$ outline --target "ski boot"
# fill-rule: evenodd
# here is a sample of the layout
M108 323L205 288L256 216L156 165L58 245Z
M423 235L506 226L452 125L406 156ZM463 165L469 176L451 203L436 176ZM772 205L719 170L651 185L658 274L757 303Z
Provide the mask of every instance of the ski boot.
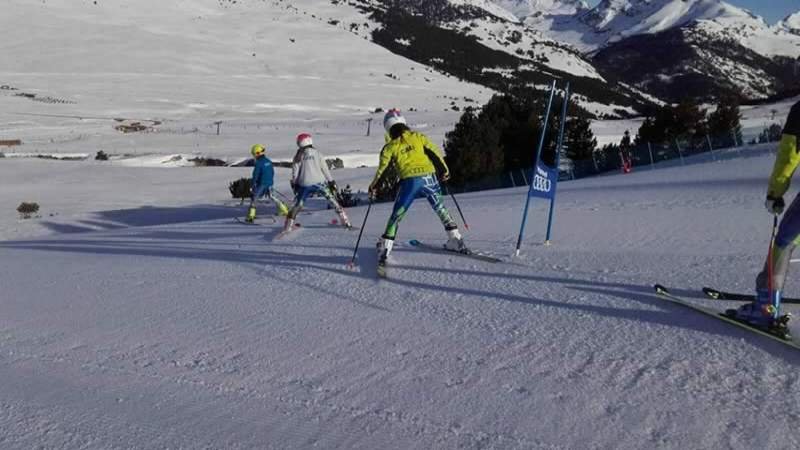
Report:
M450 230L447 230L448 237L448 241L444 245L444 249L450 251L454 252L467 254L471 254L471 252L466 246L460 233L458 229L454 229Z
M251 206L248 211L247 217L246 217L245 221L248 223L254 223L256 216L256 210L255 206Z
M394 239L384 238L378 241L376 245L377 249L378 257L377 272L379 277L386 277L386 268L389 254L390 254L393 247Z
M338 213L340 220L341 224L348 230L352 230L354 228L353 227L348 217L344 211L344 210L338 211Z
M779 310L781 295L781 291L777 290L773 291L771 296L768 290L764 289L757 289L755 301L744 305L735 310L731 309L726 311L726 315L737 320L762 329L786 339L790 338L788 326L791 314L779 315Z
M383 238L376 243L379 260L386 260L393 249L394 239L387 238Z
M278 210L278 216L288 216L289 212L289 208L284 204L279 202L277 206Z
M295 220L291 217L287 216L282 233L285 234L285 233L289 233L293 229Z

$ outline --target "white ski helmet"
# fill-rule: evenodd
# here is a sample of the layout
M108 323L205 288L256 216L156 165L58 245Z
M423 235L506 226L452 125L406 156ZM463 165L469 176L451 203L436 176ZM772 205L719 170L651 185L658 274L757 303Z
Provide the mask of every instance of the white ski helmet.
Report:
M302 133L297 136L296 141L298 148L303 148L313 146L313 142L312 137L310 134L306 133Z
M384 127L387 132L396 124L406 124L406 121L398 109L391 109L385 114L383 123Z

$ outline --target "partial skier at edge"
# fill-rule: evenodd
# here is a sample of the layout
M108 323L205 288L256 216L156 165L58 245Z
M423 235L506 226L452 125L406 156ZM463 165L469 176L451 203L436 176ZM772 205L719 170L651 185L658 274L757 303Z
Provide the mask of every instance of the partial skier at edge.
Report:
M782 218L770 252L762 270L756 278L756 300L740 307L735 313L736 318L757 326L766 328L785 327L788 317L780 314L781 297L790 263L792 253L800 241L800 195L797 195ZM800 163L800 156L797 139L800 135L800 102L796 102L791 109L784 128L769 183L765 205L768 212L777 216L783 213L785 206L783 196L788 190L792 176Z

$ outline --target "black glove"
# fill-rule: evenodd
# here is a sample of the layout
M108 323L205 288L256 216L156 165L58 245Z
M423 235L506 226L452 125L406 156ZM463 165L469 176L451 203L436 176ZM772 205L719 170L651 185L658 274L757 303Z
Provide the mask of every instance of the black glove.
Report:
M782 196L777 197L773 197L768 194L765 203L765 207L771 214L780 215L783 211L785 207L785 203Z

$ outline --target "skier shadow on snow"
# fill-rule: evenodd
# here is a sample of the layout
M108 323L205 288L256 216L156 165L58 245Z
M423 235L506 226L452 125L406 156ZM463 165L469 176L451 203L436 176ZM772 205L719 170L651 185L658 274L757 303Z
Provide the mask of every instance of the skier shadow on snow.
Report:
M499 273L437 267L396 264L392 266L392 270L439 272L452 275L456 285L441 285L418 281L421 277L405 277L401 280L388 279L381 280L381 284L437 293L445 298L460 295L548 307L639 322L643 322L736 338L744 338L741 332L710 321L706 318L689 314L681 315L676 309L655 296L650 286L528 274ZM255 249L230 248L237 243L216 241L212 239L231 237L231 233L176 232L169 230L147 230L133 235L127 233L117 240L112 234L94 239L51 239L1 242L0 248L103 255L117 255L221 261L249 267L260 276L268 276L280 282L292 283L336 299L343 299L367 308L385 311L390 310L378 303L374 304L310 282L306 283L289 274L281 278L280 271L306 270L311 269L374 282L374 274L362 267L375 267L376 255L372 249L364 248L359 254L360 271L349 270L344 266L350 257L343 254L293 253L277 251L280 247L268 244ZM597 295L616 297L624 300L657 307L658 311L651 311L544 299L459 285L458 277L484 277L558 284L567 288ZM800 355L792 354L777 343L759 339L749 339L753 344L796 365L800 365ZM170 240L188 243L184 247ZM292 248L304 248L293 243ZM243 231L242 235L253 234Z
M103 211L94 213L96 220L79 220L75 222L61 222L42 221L41 224L52 231L61 234L69 234L128 228L208 221L229 218L238 214L230 206L210 205L194 205L181 207L160 207L146 206L129 209Z
M667 303L652 292L652 286L647 286L649 293L643 297L653 301L643 302L641 294L616 290L578 286L571 288L573 289L594 294L600 294L655 305L661 309L669 311L669 315L673 320L668 324L674 326L678 325L685 328L737 339L747 339L747 342L759 347L774 356L782 358L794 365L800 365L800 353L791 349L787 349L785 345L737 328L689 310L681 306ZM680 313L686 311L685 315Z
M250 267L259 276L266 276L281 282L302 286L337 299L344 299L361 306L382 311L390 311L381 305L370 303L334 290L322 287L317 283L307 283L294 277L278 277L278 270L311 269L324 270L353 277L353 272L345 269L346 258L342 255L296 254L271 250L274 246L249 250L230 248L237 243L213 241L213 236L206 233L176 232L165 230L148 230L131 236L128 232L124 235L125 239L114 239L113 234L95 239L50 239L0 242L0 248L100 255L113 255L206 260L232 263ZM186 241L201 242L204 247L171 245L161 239L175 239L176 236ZM232 233L219 233L218 238L232 237ZM341 270L330 269L327 265L341 267ZM242 232L242 235L252 236L252 232ZM274 270L265 270L265 266L270 266Z
M658 312L636 309L623 309L607 306L562 302L504 293L454 286L440 286L407 279L395 281L390 278L385 281L406 287L441 292L447 295L458 294L496 299L518 303L559 308L596 315L681 328L733 338L748 338L748 342L758 346L771 354L782 358L795 365L800 365L800 354L787 349L782 344L758 337L752 339L744 332L694 313L681 314L682 309L666 303L654 293L652 286L554 277L538 275L502 274L466 270L406 265L393 265L392 269L399 269L432 272L430 271L470 276L498 277L564 285L566 288L597 295L610 296L658 308Z

